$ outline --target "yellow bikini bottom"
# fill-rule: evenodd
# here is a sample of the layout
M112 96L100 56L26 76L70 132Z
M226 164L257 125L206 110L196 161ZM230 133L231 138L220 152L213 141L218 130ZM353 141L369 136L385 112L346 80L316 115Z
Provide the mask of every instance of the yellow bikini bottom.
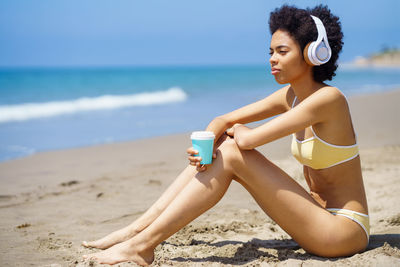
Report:
M346 217L352 220L361 226L362 228L365 232L368 240L369 240L370 229L369 220L369 216L365 214L350 210L344 209L328 208L327 211L334 215L337 215Z

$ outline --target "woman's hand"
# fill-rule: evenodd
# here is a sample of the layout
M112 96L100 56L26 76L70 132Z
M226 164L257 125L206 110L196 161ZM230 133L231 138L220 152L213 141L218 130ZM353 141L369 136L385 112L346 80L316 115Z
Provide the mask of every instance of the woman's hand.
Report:
M225 120L221 117L217 117L212 121L211 122L206 129L206 131L210 131L214 133L215 134L215 138L213 147L213 151L212 158L215 159L217 154L216 155L217 143L218 141L224 133L226 128L227 128L226 124L227 124ZM193 147L191 147L187 149L187 150L189 162L190 165L195 166L196 166L197 171L202 172L206 170L207 169L206 165L202 164L201 163L202 158L198 156L194 156L198 154L198 151L194 150Z
M241 125L243 124L237 123L235 125L230 128L226 130L226 134L231 137L234 137L235 135L235 130L239 127L244 125Z
M214 144L213 149L213 154L212 156L214 160L216 157L216 153L217 145L216 145L219 139L224 135L225 131L229 126L228 127L228 123L224 117L222 116L218 117L217 117L211 121L211 123L207 126L206 131L210 131L214 132L215 136Z
M226 134L234 139L236 143L240 149L248 150L253 148L251 144L250 142L249 144L249 137L248 135L251 130L251 129L244 125L237 123L232 127L228 129L227 128Z
M206 165L200 163L202 159L200 156L194 156L200 153L192 148L194 147L191 147L187 149L188 156L189 162L190 165L195 166L197 171L202 172L206 170ZM214 159L214 156L213 157Z

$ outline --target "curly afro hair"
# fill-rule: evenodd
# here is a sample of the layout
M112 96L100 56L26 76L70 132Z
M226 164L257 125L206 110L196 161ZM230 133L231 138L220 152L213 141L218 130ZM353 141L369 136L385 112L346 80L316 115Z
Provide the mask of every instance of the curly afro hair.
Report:
M327 35L330 46L332 50L332 55L330 60L326 63L322 65L313 67L313 76L315 81L320 82L327 80L331 80L336 75L335 72L338 66L337 61L343 45L343 34L341 28L341 24L338 17L333 15L327 6L319 5L313 8L301 9L294 6L284 5L282 7L275 9L270 15L269 24L271 35L278 30L282 30L288 32L299 44L302 52L308 43L316 40L318 36L317 28L314 21L310 15L313 15L317 17L323 22Z

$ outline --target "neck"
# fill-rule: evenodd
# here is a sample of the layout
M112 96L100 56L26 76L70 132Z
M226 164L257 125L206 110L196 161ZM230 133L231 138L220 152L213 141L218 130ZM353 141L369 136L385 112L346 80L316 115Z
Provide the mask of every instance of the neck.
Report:
M298 99L301 101L306 98L310 95L315 92L319 89L321 88L322 84L317 82L313 79L312 70L310 67L310 71L305 75L300 76L299 78L291 82L290 85Z

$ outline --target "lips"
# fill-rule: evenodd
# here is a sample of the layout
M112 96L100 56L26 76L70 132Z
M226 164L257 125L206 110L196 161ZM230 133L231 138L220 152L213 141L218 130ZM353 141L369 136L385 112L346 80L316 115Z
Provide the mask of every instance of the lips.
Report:
M271 74L274 75L278 74L280 71L280 69L276 68L271 68Z

